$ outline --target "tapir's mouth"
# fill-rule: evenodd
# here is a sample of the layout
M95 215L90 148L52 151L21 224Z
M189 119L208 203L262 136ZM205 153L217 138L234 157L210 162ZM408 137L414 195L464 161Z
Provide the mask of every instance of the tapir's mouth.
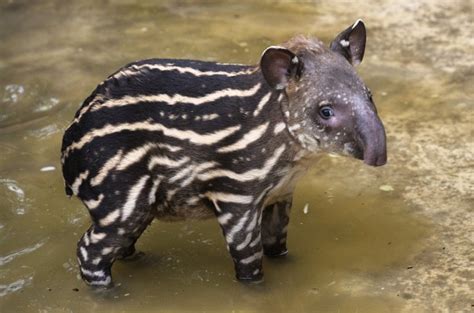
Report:
M381 166L385 164L387 160L386 153L385 149L378 149L381 151L375 151L369 147L365 149L357 145L349 144L349 143L344 145L344 154L349 155L357 159L364 161L364 163L370 166Z
M381 166L386 164L387 160L387 155L385 141L385 137L382 142L376 142L376 144L369 145L364 148L363 157L363 159L364 163L370 166Z

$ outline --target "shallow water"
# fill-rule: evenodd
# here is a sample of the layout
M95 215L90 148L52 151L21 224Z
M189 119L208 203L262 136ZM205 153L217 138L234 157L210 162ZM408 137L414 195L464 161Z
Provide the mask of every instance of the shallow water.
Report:
M472 5L470 1L454 1L450 4L436 1L399 1L377 0L356 4L344 1L289 2L285 1L185 2L112 0L99 3L92 1L0 1L0 312L148 312L399 312L468 311L472 304L472 215L474 183L473 109L474 37L472 31ZM249 287L235 281L232 264L216 221L167 223L154 222L136 246L146 254L139 260L115 263L113 271L116 288L101 292L90 290L78 277L75 254L76 241L88 226L88 214L79 201L65 197L59 161L61 135L81 102L101 80L121 66L133 60L154 57L190 58L236 63L255 63L263 49L299 33L316 35L326 42L359 17L364 17L369 33L365 59L358 71L371 89L387 130L389 149L389 164L382 168L369 168L355 160L329 156L322 158L298 185L289 230L289 255L284 259L264 259L265 283Z

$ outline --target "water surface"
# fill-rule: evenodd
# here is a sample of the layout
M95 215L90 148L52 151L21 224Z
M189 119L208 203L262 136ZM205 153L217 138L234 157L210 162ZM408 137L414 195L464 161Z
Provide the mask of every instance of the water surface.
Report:
M197 1L141 1L117 0L103 1L2 1L0 8L0 312L308 312L431 312L435 310L469 310L472 303L472 213L474 177L473 116L473 65L472 3L468 1L418 1L415 5L408 1L373 0L363 4L343 1L290 2L286 1L215 1L202 3ZM62 134L81 102L101 80L121 66L134 60L155 57L187 58L236 63L256 63L264 47L284 41L296 34L315 35L327 42L359 17L363 17L368 28L368 43L365 59L358 71L372 90L388 134L389 164L382 168L369 168L356 160L327 156L321 159L298 185L289 230L289 255L286 259L264 260L265 283L249 287L235 281L232 264L216 221L167 223L156 222L144 233L137 247L146 254L139 260L115 263L113 271L116 288L100 292L90 290L78 277L75 254L75 243L88 226L88 214L79 201L65 197L59 161L59 153Z

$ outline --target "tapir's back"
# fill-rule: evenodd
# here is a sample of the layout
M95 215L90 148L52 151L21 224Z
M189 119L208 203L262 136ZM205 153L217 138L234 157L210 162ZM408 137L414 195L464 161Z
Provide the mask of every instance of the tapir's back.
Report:
M87 171L89 177L97 176L107 162L113 163L114 159L143 147L152 146L156 149L182 149L190 153L199 150L195 157L204 159L208 156L204 148L215 145L212 151L225 144L232 135L239 136L251 129L262 118L253 116L254 122L248 122L249 112L254 112L260 99L269 93L268 87L262 79L258 68L242 65L222 64L210 62L166 59L152 59L129 64L107 78L84 102L64 136L62 150L63 171L67 186L73 186L78 177ZM71 189L66 188L69 194Z

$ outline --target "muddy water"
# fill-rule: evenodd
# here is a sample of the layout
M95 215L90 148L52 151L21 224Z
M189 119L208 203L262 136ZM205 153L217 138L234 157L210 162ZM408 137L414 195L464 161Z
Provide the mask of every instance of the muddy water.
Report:
M142 1L112 0L101 3L93 1L0 1L0 312L297 312L426 312L470 309L472 301L472 240L473 142L473 67L472 4L468 1L454 1L450 5L433 1L370 1L360 5L348 2L320 1L299 3L272 1L205 2ZM358 70L372 90L387 131L389 143L389 165L383 168L368 168L356 160L329 156L321 159L298 186L289 229L289 256L284 259L264 261L266 280L262 285L246 286L235 281L232 265L216 222L154 223L141 238L137 247L146 254L137 260L116 263L113 273L117 288L100 292L91 290L78 279L75 257L75 243L88 225L88 214L79 202L65 198L59 163L60 137L80 103L103 78L120 66L133 60L154 57L192 58L237 63L255 63L262 49L299 33L316 35L326 42L359 17L364 18L369 30L366 58Z

